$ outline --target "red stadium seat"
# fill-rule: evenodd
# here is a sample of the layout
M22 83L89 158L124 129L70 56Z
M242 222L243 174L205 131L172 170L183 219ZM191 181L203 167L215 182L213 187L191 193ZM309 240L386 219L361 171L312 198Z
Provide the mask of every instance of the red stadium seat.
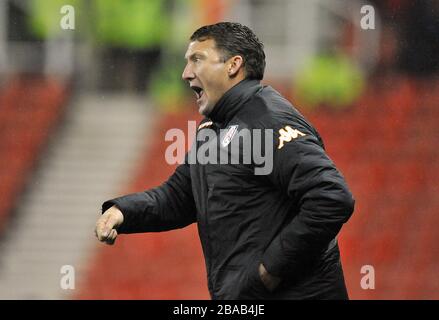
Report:
M38 156L56 122L59 118L61 108L66 98L66 91L63 85L43 77L29 78L18 77L9 81L0 91L0 162L1 166L0 173L0 192L1 196L0 215L0 234L6 225L8 218L16 200L23 189L27 179Z

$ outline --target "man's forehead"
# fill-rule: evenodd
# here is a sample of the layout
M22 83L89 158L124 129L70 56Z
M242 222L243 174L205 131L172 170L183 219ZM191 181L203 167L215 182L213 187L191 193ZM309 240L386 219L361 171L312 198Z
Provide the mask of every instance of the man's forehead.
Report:
M208 53L212 51L216 51L215 42L213 39L208 39L201 41L195 40L189 43L187 51L185 55L186 60L187 59L192 55L197 53L199 54L203 54L207 55Z

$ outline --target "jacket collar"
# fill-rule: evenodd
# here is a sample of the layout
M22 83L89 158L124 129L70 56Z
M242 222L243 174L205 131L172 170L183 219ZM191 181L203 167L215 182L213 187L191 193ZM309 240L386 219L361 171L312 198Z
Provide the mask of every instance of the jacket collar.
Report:
M239 110L242 105L246 101L257 91L261 88L260 81L258 80L252 80L244 79L228 90L220 99L216 104L212 110L208 117L213 121L223 125L229 122Z

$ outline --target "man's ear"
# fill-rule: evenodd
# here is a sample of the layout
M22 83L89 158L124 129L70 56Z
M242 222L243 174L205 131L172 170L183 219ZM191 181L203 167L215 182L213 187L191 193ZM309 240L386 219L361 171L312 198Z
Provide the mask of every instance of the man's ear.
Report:
M242 56L238 55L234 56L229 59L229 64L228 73L229 77L233 78L237 76L241 69L243 73L243 69L244 63Z

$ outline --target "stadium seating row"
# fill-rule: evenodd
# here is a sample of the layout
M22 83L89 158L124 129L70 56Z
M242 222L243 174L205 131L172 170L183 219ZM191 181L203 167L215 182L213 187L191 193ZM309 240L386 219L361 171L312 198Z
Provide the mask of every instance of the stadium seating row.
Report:
M20 194L24 190L26 182L40 154L48 140L51 132L60 118L67 95L66 87L55 80L40 76L36 77L17 77L7 82L0 90L0 235L5 228Z

